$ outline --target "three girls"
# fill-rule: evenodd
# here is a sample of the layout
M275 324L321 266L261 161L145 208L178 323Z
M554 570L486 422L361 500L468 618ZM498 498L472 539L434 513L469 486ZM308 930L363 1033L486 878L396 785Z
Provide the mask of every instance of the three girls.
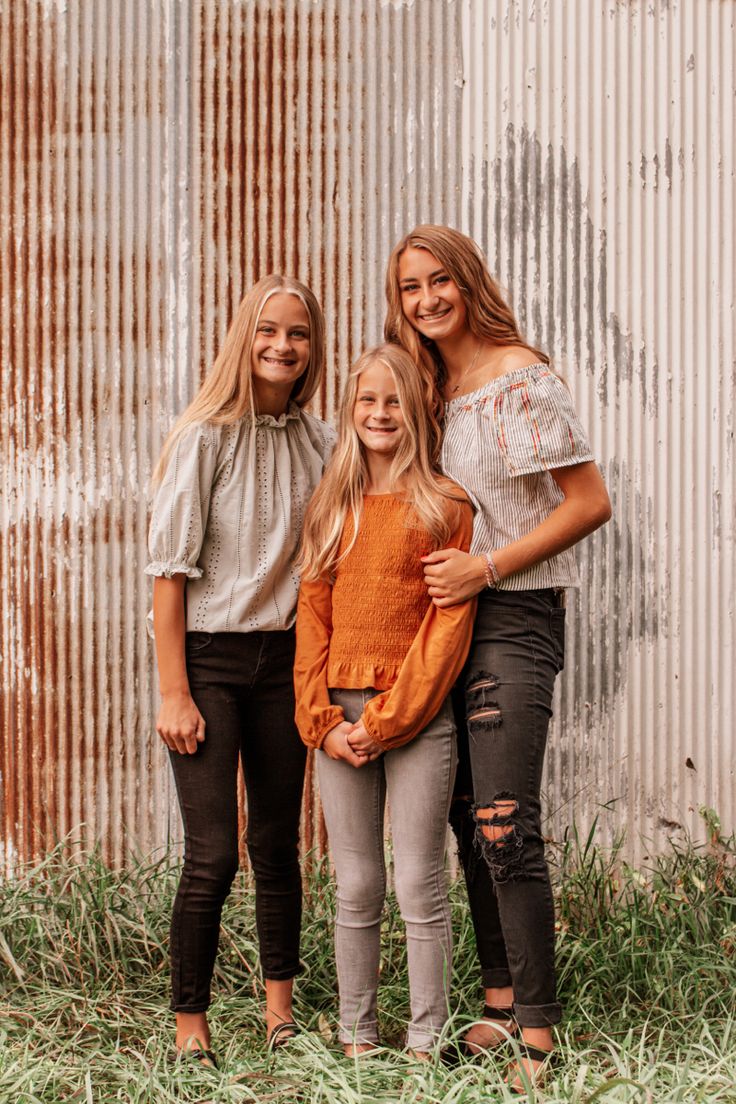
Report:
M399 899L407 923L412 1009L407 1045L420 1054L431 1048L444 1021L451 941L442 881L443 819L454 769L452 722L442 701L471 646L456 699L461 758L451 815L466 876L486 996L482 1019L465 1037L471 1052L494 1047L519 1030L527 1052L512 1080L536 1075L552 1048L551 1028L560 1018L554 974L554 912L541 831L540 784L554 681L564 662L564 588L578 583L571 547L609 518L611 505L567 391L543 352L525 342L475 243L450 227L420 226L396 245L388 265L385 337L392 347L374 350L355 367L343 409L338 453L313 503L306 532L297 667L299 725L304 741L318 748L318 770L338 881L337 954L341 996L341 1039L348 1053L376 1046L375 1005L378 924L385 889L381 828L386 792L392 812ZM297 584L294 555L304 508L330 446L329 430L299 409L315 389L321 366L321 318L306 290L281 284L266 320L272 331L256 330L264 307L261 289L229 334L230 388L206 383L167 447L159 469L165 473L152 529L156 631L164 701L158 727L171 750L187 833L187 855L171 933L178 1044L195 1037L208 1047L205 1010L221 904L235 869L234 773L240 746L248 785L249 845L256 875L269 1031L291 1024L291 980L298 969L298 879L296 831L303 759L271 689L290 680L291 621ZM213 730L221 728L218 695L227 701L228 789L224 803L219 765L206 777L198 767L207 708ZM253 729L292 735L272 756L261 739L251 752L232 702L251 702L260 718ZM248 640L250 668L238 657L239 690L217 689L232 649L216 650L223 632ZM477 509L469 544L467 506L434 469L437 394L443 401L442 468L469 495ZM228 806L222 846L213 848L208 810ZM420 553L430 606L421 604L416 563ZM290 901L274 928L270 919L287 883ZM279 455L266 429L298 445ZM274 801L268 766L279 759L279 796ZM294 318L275 315L291 296ZM467 627L477 597L471 643Z

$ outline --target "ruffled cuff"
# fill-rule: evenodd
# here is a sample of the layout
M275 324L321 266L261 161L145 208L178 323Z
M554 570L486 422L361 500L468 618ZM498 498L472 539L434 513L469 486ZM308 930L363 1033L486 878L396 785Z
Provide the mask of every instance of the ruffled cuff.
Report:
M392 740L396 738L395 734L392 736L382 733L376 722L376 714L381 712L388 698L388 690L370 699L369 703L367 703L370 708L364 709L360 718L368 734L374 742L387 746L391 744ZM401 738L398 743L402 743Z
M170 579L178 574L182 574L191 579L197 579L202 577L203 572L200 568L190 565L185 562L169 561L153 561L144 568L144 573L150 576L159 577Z
M314 748L321 748L328 733L345 719L343 709L334 705L319 710L317 714L312 716L312 724L303 737L305 743Z

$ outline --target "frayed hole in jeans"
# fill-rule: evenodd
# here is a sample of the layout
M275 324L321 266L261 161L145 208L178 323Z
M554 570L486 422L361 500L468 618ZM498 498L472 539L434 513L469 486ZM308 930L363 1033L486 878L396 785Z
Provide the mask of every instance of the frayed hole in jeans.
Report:
M490 801L476 803L472 810L475 823L475 841L487 865L494 884L498 884L523 878L525 874L523 858L523 837L516 819L520 807L513 793L504 791L499 793Z

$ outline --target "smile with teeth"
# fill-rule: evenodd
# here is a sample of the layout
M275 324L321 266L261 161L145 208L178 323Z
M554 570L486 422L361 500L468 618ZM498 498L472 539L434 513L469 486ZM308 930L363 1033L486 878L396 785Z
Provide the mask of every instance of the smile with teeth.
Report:
M427 313L419 315L420 320L427 322L430 322L440 320L446 316L451 311L452 307L448 307L431 313Z
M295 360L288 358L277 358L265 356L262 356L262 360L269 364L280 366L288 366L293 364Z

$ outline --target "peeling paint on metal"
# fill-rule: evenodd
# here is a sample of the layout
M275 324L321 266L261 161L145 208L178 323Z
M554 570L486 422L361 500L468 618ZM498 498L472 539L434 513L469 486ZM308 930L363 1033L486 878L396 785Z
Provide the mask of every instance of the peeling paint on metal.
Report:
M328 375L315 409L333 417L342 376L363 345L381 336L383 266L393 240L416 221L458 221L461 166L455 156L460 125L462 76L458 5L332 0L211 0L83 4L23 1L0 6L0 350L4 380L0 549L2 730L0 831L5 867L36 854L69 831L83 845L99 841L108 860L122 863L129 845L145 851L181 835L166 757L153 732L156 674L143 623L151 595L144 575L148 477L163 436L211 363L235 306L249 284L269 270L287 270L312 284L328 317ZM324 850L327 834L311 787L304 807L303 844Z
M733 242L721 228L733 225L734 203L733 5L616 1L604 9L581 3L537 6L534 20L520 18L521 4L508 0L502 20L494 0L465 0L463 21L465 54L463 226L480 241L531 339L553 353L571 388L608 480L614 505L613 521L579 550L583 584L571 607L568 661L558 697L547 779L552 833L560 833L573 815L585 827L599 814L604 834L630 829L630 854L661 843L671 823L699 835L698 806L715 806L730 829L734 827L734 652L733 396L734 392ZM696 775L685 766L694 745L713 749L713 765ZM697 58L707 52L708 82L690 80ZM538 75L536 88L521 78L532 70Z
M382 330L384 261L395 239L417 221L450 222L479 240L531 339L552 351L570 386L612 491L615 518L580 550L583 585L571 608L568 657L549 758L550 831L600 815L606 832L631 824L656 843L673 823L696 833L699 804L717 806L725 826L734 826L734 317L733 243L723 229L734 224L733 4L639 0L530 5L520 0L209 0L83 4L82 0L20 0L0 5L0 354L3 371L0 573L1 865L9 868L70 831L83 845L99 841L110 862L123 862L128 845L147 851L181 835L165 755L153 736L155 676L144 624L150 594L144 578L148 475L166 429L208 369L243 290L268 269L286 269L309 282L323 302L328 320L328 375L314 409L332 418L348 364ZM310 778L301 834L305 848L325 849L326 833Z

